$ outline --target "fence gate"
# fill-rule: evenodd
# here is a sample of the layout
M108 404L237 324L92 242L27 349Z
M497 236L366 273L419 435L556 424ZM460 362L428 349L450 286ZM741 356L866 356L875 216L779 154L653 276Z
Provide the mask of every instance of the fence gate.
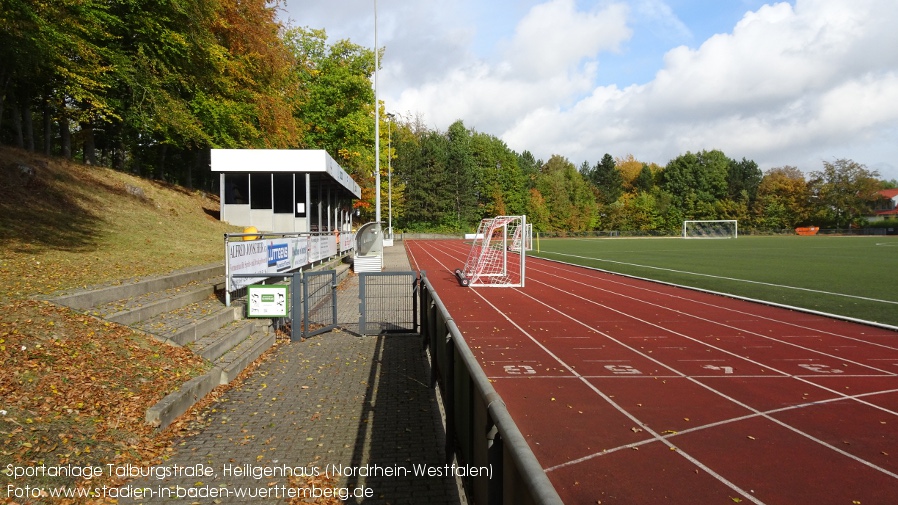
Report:
M332 270L327 271L307 272L302 275L303 297L303 339L329 331L337 326L336 271Z
M359 334L368 335L386 333L414 333L418 331L418 277L416 272L359 272Z

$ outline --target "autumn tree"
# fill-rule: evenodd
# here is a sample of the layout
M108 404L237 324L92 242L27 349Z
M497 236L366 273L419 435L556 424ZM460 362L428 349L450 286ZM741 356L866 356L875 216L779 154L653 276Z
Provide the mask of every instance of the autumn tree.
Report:
M545 202L545 206L548 213L547 229L554 231L569 231L576 232L592 229L595 223L597 210L594 194L590 188L589 184L575 166L562 156L554 155L543 166L536 182L536 188Z
M804 174L798 168L790 166L770 168L759 183L757 197L752 207L753 222L758 228L773 230L791 229L808 223L810 196Z
M345 40L329 44L325 30L292 28L286 31L284 38L297 63L295 68L298 75L300 95L297 117L305 128L302 147L326 150L337 159L358 182L372 179L374 167L374 94L370 79L374 72L374 51Z
M869 214L880 185L878 172L869 170L864 165L848 159L837 159L832 162L824 161L823 170L810 173L809 190L816 203L816 214L825 224L841 228L860 223L865 215Z

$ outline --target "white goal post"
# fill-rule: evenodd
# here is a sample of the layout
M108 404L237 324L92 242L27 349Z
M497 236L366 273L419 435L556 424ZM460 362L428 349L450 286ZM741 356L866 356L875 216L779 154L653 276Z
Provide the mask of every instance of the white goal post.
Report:
M687 239L692 238L716 239L719 238L738 238L738 220L685 220L683 226L682 237Z
M464 267L455 270L455 274L462 286L482 287L525 287L525 273L526 251L532 248L532 227L528 226L525 215L519 216L499 216L482 220L473 241L472 246Z

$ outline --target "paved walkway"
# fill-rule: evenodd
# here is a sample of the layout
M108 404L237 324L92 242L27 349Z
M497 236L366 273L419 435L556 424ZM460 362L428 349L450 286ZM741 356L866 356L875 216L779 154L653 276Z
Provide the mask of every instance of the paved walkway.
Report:
M161 468L189 473L175 466L208 468L212 475L137 479L130 486L147 486L156 496L130 502L139 503L284 503L288 487L321 484L321 479L287 479L285 470L325 473L341 466L351 469L331 483L348 488L349 504L459 504L462 500L454 477L415 476L415 470L425 469L435 473L445 470L444 433L434 392L429 387L429 373L418 336L395 335L362 337L339 329L301 342L280 344L244 383L231 389L206 412L206 426L199 433L180 442ZM357 276L351 275L338 295L339 322L351 322L358 315ZM385 270L411 270L401 242L385 252ZM158 495L164 494L179 498L174 501ZM353 498L352 493L368 495Z

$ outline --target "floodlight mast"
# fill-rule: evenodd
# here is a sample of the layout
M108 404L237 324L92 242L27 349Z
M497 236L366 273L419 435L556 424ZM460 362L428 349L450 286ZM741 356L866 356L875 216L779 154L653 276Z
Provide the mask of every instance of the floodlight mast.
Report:
M380 180L380 159L379 136L379 107L378 84L378 77L379 57L377 33L377 0L374 0L374 36L375 58L374 81L375 109L375 183L376 209L375 222L381 222Z

